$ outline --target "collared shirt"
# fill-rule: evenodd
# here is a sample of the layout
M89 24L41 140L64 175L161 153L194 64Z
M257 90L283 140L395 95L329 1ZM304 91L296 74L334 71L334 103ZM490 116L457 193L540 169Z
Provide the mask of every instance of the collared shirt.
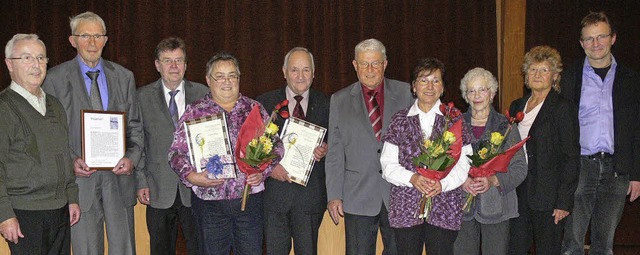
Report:
M85 74L89 71L99 71L99 74L97 80L103 106L103 110L108 110L108 91L106 75L105 75L102 58L101 57L96 67L92 68L87 65L82 61L79 55L76 58L80 66L82 76L85 82L86 90L88 94L87 94L90 98L91 86L91 78Z
M614 132L613 109L613 102L612 98L613 92L613 86L617 65L616 59L612 57L612 63L604 81L597 75L586 57L583 66L581 98L579 106L580 142L582 155L589 155L601 152L614 153Z
M176 90L180 90L176 93L175 97L175 101L178 109L178 118L180 118L183 114L185 110L185 101L184 80L182 80ZM168 108L171 97L168 92L172 91L164 85L164 81L162 81L163 85L163 94L166 100L166 104Z
M385 141L380 159L383 173L383 178L392 184L398 186L413 187L410 180L415 172L406 169L399 163L399 150L398 146ZM442 192L450 191L459 187L466 181L470 164L468 158L464 155L472 155L473 151L471 145L466 145L462 147L460 158L449 174L440 181L442 188ZM419 115L420 124L424 137L430 137L433 129L436 118L436 114L442 115L439 109L441 103L439 99L430 110L426 113L419 109L418 104L418 99L408 111L407 116Z
M10 87L10 88L20 95L36 110L42 115L44 116L46 113L46 93L40 88L37 89L40 91L40 97L34 95L21 86L19 85L14 81L12 81Z
M376 91L376 100L380 109L381 116L381 121L384 121L383 116L384 118L384 79L383 79L380 84L379 86L372 90ZM368 107L368 102L370 99L369 93L370 89L365 86L361 84L361 86L365 103L365 106L367 106L367 112L368 112L372 111Z
M287 86L285 90L286 90L286 95L288 102L289 100L288 108L291 114L293 114L293 108L294 110L297 103L297 102L294 97L298 94L294 92ZM309 90L307 90L301 95L303 98L300 103L302 108L305 115L306 117L309 100Z

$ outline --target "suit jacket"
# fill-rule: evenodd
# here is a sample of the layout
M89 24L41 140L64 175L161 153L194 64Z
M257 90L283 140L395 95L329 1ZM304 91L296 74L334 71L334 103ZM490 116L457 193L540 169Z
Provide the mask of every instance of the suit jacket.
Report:
M624 175L629 174L630 180L636 181L640 181L640 90L640 75L636 72L617 62L612 98L613 102L614 122L614 171L620 175ZM584 60L571 66L564 71L561 82L561 92L563 96L577 107L579 107L582 88L582 81Z
M191 190L181 183L178 176L169 166L167 152L173 140L173 134L175 130L174 124L168 109L163 87L162 78L154 82L149 84L137 90L137 100L143 128L144 132L144 149L142 157L137 166L136 177L136 189L150 188L150 203L153 208L166 209L172 206L175 202L177 189L179 190L182 203L185 206L191 206ZM189 104L196 100L204 97L210 90L202 84L184 80L185 105Z
M295 183L281 182L272 178L268 178L265 182L265 210L280 212L285 212L292 208L311 213L323 213L326 209L327 202L326 197L325 174L325 158L315 163L306 187ZM320 126L327 128L329 120L329 98L321 92L314 89L309 89L309 100L305 116L305 120ZM286 99L286 87L285 87L268 92L256 98L268 111L274 109L275 105ZM281 131L285 120L278 116L276 123ZM288 112L292 113L294 109L290 108Z
M81 109L92 109L91 103L77 58L75 58L50 69L42 86L44 91L56 97L65 108L69 125L69 140L72 151L74 157L81 157L82 153L81 116ZM108 90L108 111L126 112L126 147L125 157L131 160L134 166L139 162L141 156L143 145L142 128L135 99L135 92L136 88L133 73L127 69L115 63L102 59ZM82 211L86 211L91 207L94 197L96 182L96 175L87 178L83 177L76 178L79 188L79 200ZM133 206L136 202L134 177L127 175L118 175L118 191L126 206Z
M388 208L390 189L390 184L381 177L380 155L383 143L377 140L372 129L364 99L360 82L356 82L332 95L331 99L328 136L329 146L325 168L328 201L339 199L343 200L343 208L345 212L357 215L374 216L379 214L383 202ZM410 107L413 101L409 84L400 81L384 78L384 105L382 135L386 132L392 116L398 111Z
M574 200L574 194L577 188L580 163L579 128L577 113L577 108L554 91L550 91L542 106L529 131L530 138L526 143L526 151L528 159L528 173L526 179L517 189L518 201L524 201L533 210L545 211L560 209L571 212ZM523 111L530 94L511 103L510 110L510 115L515 117L517 112Z

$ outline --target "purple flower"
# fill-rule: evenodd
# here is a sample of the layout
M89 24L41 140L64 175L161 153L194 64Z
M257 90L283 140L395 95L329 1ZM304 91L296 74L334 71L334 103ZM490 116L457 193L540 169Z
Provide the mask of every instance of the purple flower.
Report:
M210 158L206 165L206 169L208 173L212 174L215 176L222 174L223 166L223 162L222 164L220 156L216 154Z

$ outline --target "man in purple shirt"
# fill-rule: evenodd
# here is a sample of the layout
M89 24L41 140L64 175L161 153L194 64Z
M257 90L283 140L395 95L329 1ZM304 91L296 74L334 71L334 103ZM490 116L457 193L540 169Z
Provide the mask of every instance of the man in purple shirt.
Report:
M612 254L613 241L615 230L621 218L626 196L630 194L630 201L634 201L640 194L640 127L637 120L640 116L640 77L636 72L617 62L611 52L611 47L616 41L616 34L607 16L603 13L591 13L583 18L580 43L586 54L586 58L565 71L561 85L562 95L579 107L580 140L581 150L581 169L579 183L575 194L574 213L567 218L562 250L563 254L584 254L583 247L587 228L591 222L591 237L590 254Z

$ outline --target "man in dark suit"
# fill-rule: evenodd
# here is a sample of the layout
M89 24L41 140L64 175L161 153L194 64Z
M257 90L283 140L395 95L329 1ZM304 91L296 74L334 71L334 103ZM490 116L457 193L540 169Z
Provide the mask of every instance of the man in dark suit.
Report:
M265 182L265 237L267 254L289 254L291 249L291 239L293 239L295 254L317 254L317 246L318 232L326 207L326 193L324 165L323 158L327 151L327 145L324 143L314 150L315 163L306 187L292 182L289 177L286 169L279 165L275 167L269 178ZM289 51L285 57L282 70L288 86L265 93L256 99L268 110L272 109L283 100L288 99L289 103L288 108L291 115L323 127L328 127L329 109L329 98L321 92L310 88L313 82L315 66L312 53L305 48L297 47ZM275 122L281 130L285 120L279 117Z
M575 193L574 212L569 216L566 224L562 250L564 254L583 254L584 239L589 224L591 224L590 239L590 254L612 254L614 233L622 216L626 195L630 195L630 201L637 199L640 194L640 108L640 77L637 72L616 61L611 52L611 48L616 41L617 35L607 16L603 13L592 12L583 18L581 25L580 43L587 57L567 69L561 81L561 91L563 96L579 107L580 140L581 154L581 167L578 187Z
M137 197L141 203L147 205L146 216L147 226L150 237L150 248L151 254L175 254L178 223L179 221L185 238L188 254L198 254L197 233L192 219L191 202L191 191L181 182L176 174L168 165L167 152L173 140L173 133L180 115L184 112L186 105L205 96L210 90L202 84L188 81L184 79L187 63L186 47L184 41L179 38L171 37L160 41L155 50L155 66L162 78L141 88L137 92L137 98L144 134L145 145L142 159L137 166L138 171L135 171L136 179Z
M380 138L386 130L393 114L402 109L408 108L413 102L409 84L395 80L384 78L384 72L387 65L386 50L383 44L374 38L360 42L355 48L355 58L352 63L359 80L331 96L328 136L329 146L325 167L329 214L337 225L341 216L345 217L346 247L347 254L375 254L376 243L378 228L380 228L384 247L383 254L397 254L394 234L389 224L387 207L389 203L390 184L381 177L380 153L383 145Z
M105 223L108 238L109 254L127 255L135 253L134 211L133 207L136 202L133 172L141 156L143 145L143 134L135 99L136 88L133 73L120 65L101 58L102 51L107 41L106 28L103 20L95 13L85 12L72 18L70 24L72 33L68 40L78 53L77 57L50 69L43 85L43 89L57 98L65 108L69 129L69 142L74 158L74 170L79 188L79 200L82 216L79 222L71 229L72 247L75 254L91 255L104 254L104 225ZM126 112L126 153L111 171L98 171L89 168L82 158L81 109Z

